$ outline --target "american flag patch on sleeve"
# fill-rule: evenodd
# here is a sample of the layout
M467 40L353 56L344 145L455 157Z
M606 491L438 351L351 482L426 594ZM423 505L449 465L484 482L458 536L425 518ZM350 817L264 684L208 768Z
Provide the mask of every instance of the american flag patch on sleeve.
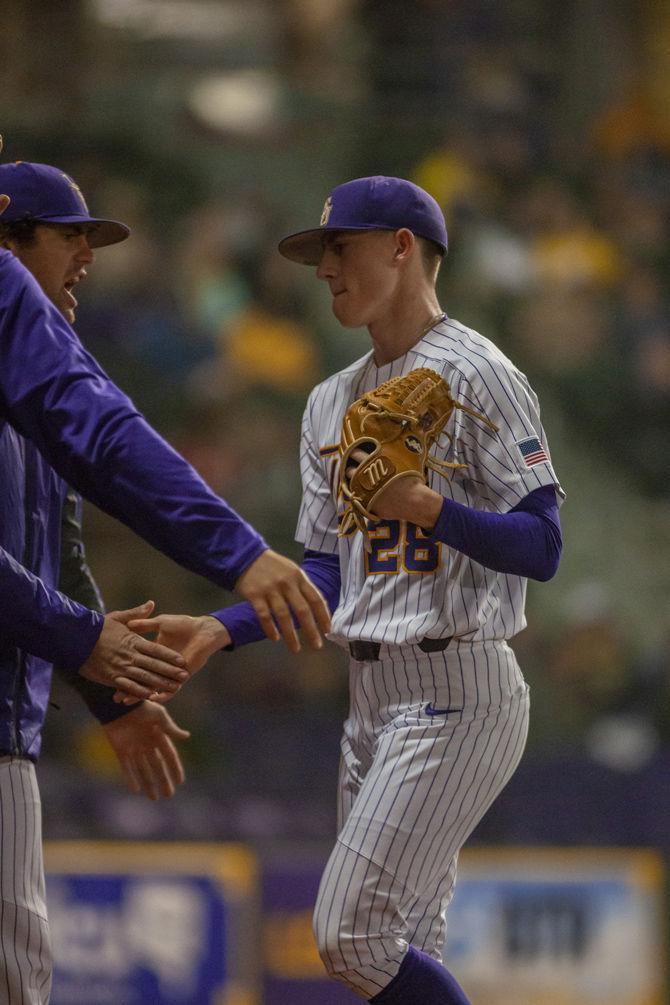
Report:
M531 467L539 463L548 462L549 459L542 445L537 437L532 436L517 442L517 446L524 462L527 467Z

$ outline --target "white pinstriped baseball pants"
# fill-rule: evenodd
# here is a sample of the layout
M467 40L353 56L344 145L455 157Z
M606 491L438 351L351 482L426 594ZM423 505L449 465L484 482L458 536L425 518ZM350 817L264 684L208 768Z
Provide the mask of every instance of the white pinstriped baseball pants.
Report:
M46 910L41 821L41 804L34 764L23 758L1 757L0 762L0 1002L4 1005L47 1005L51 989L52 957Z
M314 914L314 929L319 951L329 974L366 1000L379 993L396 975L409 943L441 962L446 930L446 911L453 893L459 849L513 774L522 756L528 729L529 693L513 652L505 642L452 644L443 652L425 654L416 646L382 646L380 661L350 663L350 712L344 727L339 785L338 838L322 878Z

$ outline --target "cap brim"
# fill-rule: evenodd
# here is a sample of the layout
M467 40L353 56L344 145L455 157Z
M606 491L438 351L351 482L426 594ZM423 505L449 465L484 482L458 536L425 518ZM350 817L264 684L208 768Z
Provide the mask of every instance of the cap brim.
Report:
M89 236L89 244L91 248L99 248L122 242L130 235L130 228L120 222L116 221L71 215L72 216L63 216L35 217L36 222L66 224L86 225L90 227Z
M325 231L323 227L311 230L302 231L286 237L279 243L278 248L281 255L291 261L301 264L317 266L323 254L324 244L323 240Z
M89 235L89 243L92 248L97 248L119 243L127 239L130 234L130 228L120 222L108 220L94 221L96 225Z
M286 258L296 263L313 266L319 266L324 248L324 236L329 233L342 232L354 232L372 230L389 229L391 228L381 228L377 225L365 225L358 227L321 227L296 233L288 236L278 243L278 251Z
M279 242L278 250L282 256L296 263L312 266L319 266L324 248L324 236L329 233L342 232L356 232L378 230L389 230L402 229L401 225L397 228L388 227L377 224L369 224L356 227L326 226L299 232L288 236ZM436 237L430 237L414 232L419 236L423 236L428 240L432 241L442 254L446 254L446 245Z

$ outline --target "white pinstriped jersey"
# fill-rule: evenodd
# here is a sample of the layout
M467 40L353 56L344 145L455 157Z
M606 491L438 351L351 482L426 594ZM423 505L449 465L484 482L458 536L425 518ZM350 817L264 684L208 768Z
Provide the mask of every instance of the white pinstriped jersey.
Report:
M500 513L510 511L524 496L541 486L555 485L560 499L564 496L554 472L536 397L525 376L489 339L445 316L403 356L378 368L371 352L317 386L310 395L304 415L301 441L302 503L295 537L308 548L334 554L339 551L342 580L340 603L333 617L330 638L342 645L355 638L392 644L413 644L424 638L453 636L472 641L510 639L525 627L526 579L494 572L446 545L427 541L421 529L403 521L382 521L371 531L372 551L366 554L360 532L338 538L337 449L344 412L357 397L392 377L426 366L443 375L456 399L490 418L499 428L497 434L462 410L455 410L432 451L441 459L467 464L445 477L431 471L429 485L441 494L471 508Z

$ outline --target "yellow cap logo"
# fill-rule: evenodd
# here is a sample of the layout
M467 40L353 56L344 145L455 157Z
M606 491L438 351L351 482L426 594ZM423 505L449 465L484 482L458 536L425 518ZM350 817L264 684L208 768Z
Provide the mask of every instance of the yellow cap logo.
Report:
M62 176L65 180L71 189L74 191L81 202L84 210L87 214L89 211L87 205L80 188L73 179L66 175L67 174L62 173Z
M324 205L320 220L320 226L327 226L331 213L332 209L332 201L331 197L328 197Z

